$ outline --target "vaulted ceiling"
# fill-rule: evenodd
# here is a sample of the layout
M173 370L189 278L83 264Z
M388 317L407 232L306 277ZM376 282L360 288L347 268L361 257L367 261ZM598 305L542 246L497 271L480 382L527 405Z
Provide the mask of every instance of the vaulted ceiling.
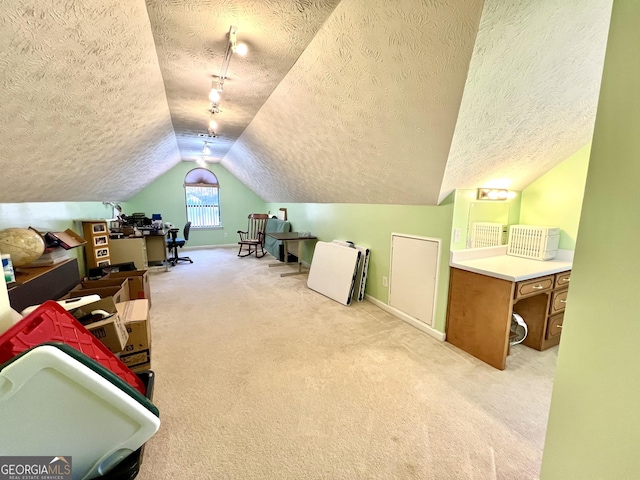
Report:
M472 188L496 181L520 190L591 140L612 0L395 0L116 0L3 0L0 6L0 202L83 201L126 200L183 160L220 163L267 202L306 202L436 204L455 188ZM222 93L216 138L205 139L209 117L209 90L219 74L231 25L238 27L238 39L249 46L249 55L232 57ZM204 139L210 142L211 152L203 156Z

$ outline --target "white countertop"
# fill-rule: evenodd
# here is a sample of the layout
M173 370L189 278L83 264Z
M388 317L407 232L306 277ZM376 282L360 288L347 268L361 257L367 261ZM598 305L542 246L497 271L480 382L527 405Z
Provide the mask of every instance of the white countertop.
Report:
M506 280L516 282L566 271L572 268L573 251L559 250L556 258L552 260L542 261L513 256L506 254L506 246L467 250L452 251L450 257L450 266L455 268Z

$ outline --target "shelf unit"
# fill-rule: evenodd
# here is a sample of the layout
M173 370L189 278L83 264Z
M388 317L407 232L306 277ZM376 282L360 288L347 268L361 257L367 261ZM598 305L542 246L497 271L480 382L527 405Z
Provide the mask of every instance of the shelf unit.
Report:
M87 243L85 244L86 264L87 269L97 268L107 266L111 264L110 243L108 226L106 220L81 220L83 235Z

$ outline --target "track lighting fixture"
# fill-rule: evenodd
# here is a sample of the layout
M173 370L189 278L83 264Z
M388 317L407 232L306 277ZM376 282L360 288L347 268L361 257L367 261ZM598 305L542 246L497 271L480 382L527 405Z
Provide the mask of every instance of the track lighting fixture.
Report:
M209 110L210 114L208 130L210 136L215 138L218 127L218 122L213 118L215 114L221 113L219 106L221 99L221 93L223 92L224 82L227 77L227 73L232 55L236 53L240 55L245 55L248 50L246 44L237 42L237 27L231 25L228 35L228 39L222 64L217 80L212 81L211 89L209 93L210 108Z

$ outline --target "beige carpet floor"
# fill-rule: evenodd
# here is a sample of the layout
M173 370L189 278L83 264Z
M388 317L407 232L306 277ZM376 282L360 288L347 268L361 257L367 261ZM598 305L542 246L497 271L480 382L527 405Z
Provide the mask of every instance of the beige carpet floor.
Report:
M538 478L558 347L540 353L523 346L514 346L505 371L496 370L448 344L436 340L366 301L346 307L307 288L305 275L280 278L280 273L293 267L268 268L273 256L238 258L234 248L186 250L194 261L151 275L152 368L156 374L154 402L161 411L161 430L148 441L138 480L199 479L432 479L517 480Z

